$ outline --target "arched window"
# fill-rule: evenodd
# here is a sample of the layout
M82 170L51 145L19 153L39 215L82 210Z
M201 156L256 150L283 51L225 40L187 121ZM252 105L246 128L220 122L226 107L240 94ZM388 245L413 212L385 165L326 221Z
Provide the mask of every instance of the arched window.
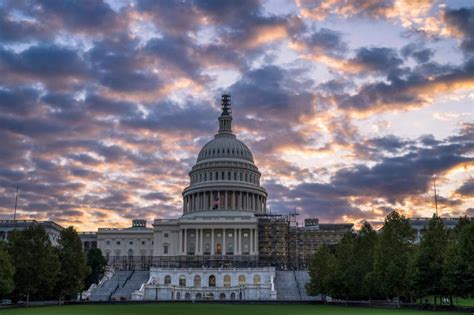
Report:
M190 293L186 293L185 296L185 300L190 300L191 298L191 297Z
M260 276L258 275L254 275L253 280L253 284L255 285L259 285L261 280Z
M177 292L176 295L176 299L179 300L180 300L180 292Z
M201 293L197 293L195 296L196 301L197 300L201 300L202 298L202 297Z
M216 285L216 277L214 275L210 275L209 278L209 283L208 283L209 285L207 286L211 287L215 287Z
M179 286L182 287L186 287L186 277L183 275L182 274L179 278Z
M194 278L194 287L198 288L201 287L201 277L198 275L197 274Z
M170 285L171 283L171 277L170 275L166 275L164 278L164 285Z
M224 286L225 288L229 288L231 285L231 279L230 275L225 275L224 278Z
M238 279L239 281L239 285L245 285L246 281L246 279L245 275L239 275Z
M220 300L225 300L226 298L226 297L225 293L221 293L219 297Z
M236 298L235 293L231 293L231 294L230 298L231 296L231 300L235 300L235 296Z

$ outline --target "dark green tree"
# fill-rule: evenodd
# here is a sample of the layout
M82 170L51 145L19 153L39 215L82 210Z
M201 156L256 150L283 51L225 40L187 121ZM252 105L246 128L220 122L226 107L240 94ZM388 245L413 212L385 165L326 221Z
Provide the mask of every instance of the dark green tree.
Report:
M458 245L460 256L460 261L462 261L463 278L462 291L459 295L466 296L474 296L474 219L472 219L467 223L463 224L460 228L458 239Z
M8 249L13 261L16 270L14 278L15 288L14 293L17 298L21 298L25 297L27 302L31 299L44 299L53 297L53 290L58 279L59 269L59 261L56 253L52 246L48 236L43 227L39 225L31 225L26 229L21 231L17 230L10 233Z
M85 279L90 273L90 268L87 266L85 254L82 249L82 244L78 234L72 226L61 231L59 241L59 245L57 249L60 265L60 271L56 288L56 292L60 298L67 298L65 299L75 298L79 292L83 289Z
M91 272L85 281L85 287L88 288L94 283L98 283L103 275L107 262L100 249L96 248L91 248L87 254L87 264L91 270Z
M423 231L416 262L416 284L423 296L432 295L435 297L434 301L436 307L436 297L442 295L447 292L443 289L442 280L443 280L445 252L448 244L447 232L441 218L435 215L429 220L427 227Z
M369 273L373 272L374 258L374 250L377 238L377 234L369 223L365 222L356 236L354 240L352 262L349 267L351 286L352 290L351 295L351 299L370 299L375 293L372 285L369 281Z
M374 253L374 278L379 283L381 294L388 298L392 298L396 297L398 302L402 296L406 295L409 290L407 286L408 282L408 272L410 257L413 251L413 242L415 234L408 221L404 216L393 210L386 218L381 232L378 238Z
M5 247L4 243L0 240L0 298L5 296L9 294L13 291L14 287L14 283L13 279L15 271L12 260L10 256Z
M466 266L461 256L461 251L459 243L459 230L454 229L454 230L448 232L449 235L446 248L444 252L443 269L443 274L441 282L444 291L450 298L451 305L453 305L453 296L462 296L466 294L466 285L465 280L466 270Z
M353 257L354 235L350 232L345 234L336 248L335 257L335 263L334 274L331 278L331 286L330 295L335 298L348 300L351 296L354 291L352 279L351 269L350 268L353 261Z
M306 290L308 294L313 296L321 294L323 301L326 301L326 296L330 291L330 287L334 273L335 262L335 258L333 254L328 246L324 244L319 249L312 259L309 269L310 280L306 286Z

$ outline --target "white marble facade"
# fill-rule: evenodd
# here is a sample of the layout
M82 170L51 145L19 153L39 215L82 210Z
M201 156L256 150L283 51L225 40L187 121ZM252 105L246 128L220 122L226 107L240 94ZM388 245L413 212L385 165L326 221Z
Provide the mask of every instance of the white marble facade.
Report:
M136 300L267 300L276 299L276 293L274 284L275 274L275 270L272 266L263 268L239 268L229 269L207 268L182 268L178 269L170 268L151 268L150 273L150 280L131 296Z

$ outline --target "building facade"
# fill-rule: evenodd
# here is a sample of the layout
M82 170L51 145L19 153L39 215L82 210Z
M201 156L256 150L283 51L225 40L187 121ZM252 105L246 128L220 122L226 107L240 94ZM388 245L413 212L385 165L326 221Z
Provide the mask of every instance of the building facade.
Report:
M7 241L9 233L10 233L14 230L23 230L27 229L30 225L38 225L42 226L45 230L53 246L57 246L60 237L60 233L63 229L63 227L56 223L52 221L47 221L25 220L0 220L0 241Z
M189 185L182 191L183 215L176 219L155 219L151 228L142 220L134 220L131 227L122 229L108 228L99 228L96 234L96 246L101 249L109 264L129 277L134 277L126 270L150 270L148 281L132 294L133 299L171 300L189 299L241 299L252 300L276 298L275 281L275 271L306 267L317 248L324 243L336 243L347 232L352 230L352 224L336 225L320 224L316 219L308 220L304 227L296 227L289 216L268 214L266 206L268 195L264 187L260 185L261 175L250 150L232 131L232 115L229 95L222 95L222 112L218 119L218 131L214 138L203 146L199 153L195 164L189 172ZM84 247L93 245L90 233L82 234Z

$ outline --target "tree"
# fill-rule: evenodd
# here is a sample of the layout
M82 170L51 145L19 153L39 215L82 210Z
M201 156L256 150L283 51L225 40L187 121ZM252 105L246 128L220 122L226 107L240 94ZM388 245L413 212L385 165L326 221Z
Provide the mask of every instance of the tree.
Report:
M460 292L462 296L474 295L474 221L472 218L469 223L465 223L460 229L458 239L458 243L460 256L463 266L462 268L464 272L463 275L464 280L462 285L463 289L463 292Z
M372 271L374 262L374 249L377 238L377 234L368 222L364 222L360 230L354 239L353 254L352 256L353 260L349 268L352 292L351 296L354 299L362 299L371 298L374 294L374 288L369 279L369 275Z
M306 289L309 295L315 296L316 295L321 294L323 301L326 301L326 297L330 290L330 286L334 272L335 257L331 252L329 247L325 244L320 247L318 251L314 256L311 262L309 269L310 281L306 284Z
M94 283L98 283L103 275L107 262L100 249L96 248L93 248L88 251L87 256L87 264L91 270L89 275L85 281L85 287L88 288Z
M335 263L334 274L331 278L331 288L330 292L331 296L336 298L348 300L351 296L354 291L352 285L351 272L350 267L353 261L353 257L354 235L350 232L345 234L336 248L335 259Z
M59 245L57 249L60 265L60 269L58 281L56 288L56 291L60 298L69 298L74 297L84 288L84 280L90 273L90 269L86 263L85 255L82 249L82 244L78 234L72 226L61 231L59 241Z
M442 283L444 271L445 250L446 250L448 244L447 233L441 218L435 215L433 215L432 219L430 219L427 226L423 231L418 254L416 261L416 283L423 296L430 295L435 295L435 308L436 306L436 296L440 296L446 292L443 288Z
M4 245L2 241L0 241L0 298L9 294L13 291L14 285L13 279L15 271L11 258L6 250Z
M408 221L404 216L393 210L386 218L381 232L378 238L374 253L374 278L380 285L380 289L382 294L389 298L397 297L397 300L400 301L400 297L408 292L407 282L408 272L410 257L412 254L413 243L415 234Z
M27 305L30 299L43 299L53 297L53 290L56 284L59 271L59 261L47 234L42 226L34 224L22 231L16 230L9 234L9 240L8 249L13 261L16 270L14 278L15 288L14 293L17 298L22 295L26 295Z

